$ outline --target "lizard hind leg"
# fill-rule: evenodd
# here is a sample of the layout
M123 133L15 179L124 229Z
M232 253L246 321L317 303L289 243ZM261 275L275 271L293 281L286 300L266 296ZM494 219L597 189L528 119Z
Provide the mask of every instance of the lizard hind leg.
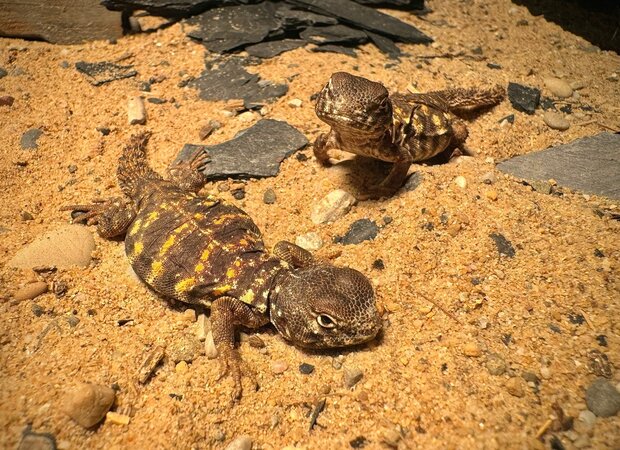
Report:
M72 211L73 221L79 223L83 223L87 225L96 225L99 235L105 238L112 238L124 234L137 215L132 203L120 198L113 198L104 202L99 201L89 205L68 205L61 208L61 210L68 210Z
M119 185L124 194L133 199L139 198L141 189L148 180L161 180L161 176L150 168L146 159L146 146L151 135L149 131L132 136L129 143L125 147L119 161L117 172L117 177L119 181Z
M187 191L197 192L203 187L207 180L203 172L205 167L211 160L207 152L203 148L193 154L189 159L177 160L170 164L168 168L168 173L171 180L180 188Z

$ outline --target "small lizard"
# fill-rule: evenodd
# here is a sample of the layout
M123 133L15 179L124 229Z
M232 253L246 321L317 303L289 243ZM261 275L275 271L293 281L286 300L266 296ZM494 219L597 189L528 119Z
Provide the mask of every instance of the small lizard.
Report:
M286 241L278 242L271 253L266 250L259 229L244 211L211 195L202 196L197 193L207 181L201 170L209 161L207 153L199 152L189 160L172 164L168 169L169 179L165 180L148 166L145 154L149 133L133 136L120 158L117 173L119 184L126 198L115 198L100 204L67 206L63 208L80 214L73 220L97 225L98 234L106 238L123 235L126 253L135 272L147 285L160 295L188 303L208 306L211 311L212 331L222 368L220 377L229 372L234 382L233 399L241 397L241 359L234 347L236 326L255 328L271 323L288 340L301 347L316 349L350 346L374 339L381 327L372 286L366 277L354 269L337 267L315 259L311 253Z
M344 72L338 72L333 74L318 96L315 108L317 116L331 127L329 133L319 135L314 145L314 153L318 161L325 166L331 164L328 149L336 149L395 163L385 180L371 190L373 197L393 194L402 186L412 163L428 159L448 149L453 149L463 145L468 135L466 124L454 114L467 112L497 104L504 98L504 90L500 85L490 89L464 89L458 88L420 94L400 93L390 94L382 84Z

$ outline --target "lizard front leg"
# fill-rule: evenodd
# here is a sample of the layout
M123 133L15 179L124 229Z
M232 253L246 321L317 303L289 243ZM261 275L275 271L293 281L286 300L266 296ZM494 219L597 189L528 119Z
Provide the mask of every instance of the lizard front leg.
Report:
M96 201L92 204L88 205L69 205L61 208L61 210L70 210L74 212L81 213L74 217L73 222L84 223L87 225L97 225L97 230L100 236L107 238L115 237L124 234L137 215L132 203L124 199L118 198L113 198L106 201Z
M388 197L394 195L404 184L410 167L413 162L411 155L406 148L399 146L398 148L399 158L394 163L387 177L380 183L370 188L368 194L361 196L361 199L377 199L383 197Z
M318 136L313 145L313 151L316 158L319 163L324 166L331 166L333 163L328 153L328 149L338 149L340 148L337 135L332 129L328 134L323 133Z
M240 325L250 328L257 328L270 322L268 316L251 307L247 304L235 298L226 296L216 299L211 306L211 317L213 337L222 369L221 370L221 376L228 374L232 377L234 384L232 396L234 402L241 397L242 389L241 378L242 374L241 369L241 359L238 352L234 349L235 339L235 326Z
M204 168L211 160L205 149L202 149L196 152L187 160L175 161L168 166L168 171L171 181L175 182L182 190L193 192L197 192L203 187L207 180L206 176L202 172Z

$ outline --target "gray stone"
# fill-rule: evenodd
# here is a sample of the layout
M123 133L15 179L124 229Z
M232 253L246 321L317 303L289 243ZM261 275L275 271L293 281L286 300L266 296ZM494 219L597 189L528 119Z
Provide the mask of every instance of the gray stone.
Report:
M423 174L420 172L413 172L407 179L402 189L405 191L412 191L416 189L421 183L423 179Z
M262 119L250 128L244 130L231 140L217 145L208 146L185 144L175 161L187 160L193 153L203 149L208 153L211 159L209 163L205 165L203 172L210 180L233 178L239 179L269 177L277 175L282 161L296 151L305 146L308 142L305 136L286 122L269 119Z
M166 353L171 360L175 363L182 361L191 362L203 352L203 345L198 338L190 334L182 334L169 343L166 349Z
M497 249L499 253L508 257L511 258L515 256L515 251L510 241L506 237L499 233L492 233L489 235L494 242L495 242Z
M323 52L338 53L353 57L357 57L357 54L354 48L350 47L340 46L342 45L328 44L323 45L319 45L312 49L313 52Z
M507 366L505 361L499 354L492 353L487 356L486 366L488 371L490 375L498 376L504 374L506 370Z
M87 76L88 81L95 86L99 86L106 83L122 79L133 77L137 75L137 71L133 69L132 65L124 66L105 61L94 63L80 61L75 64L76 69Z
M264 192L263 198L263 202L266 204L274 204L276 201L276 195L273 189L269 188Z
M3 78L8 75L8 73L4 68L0 68L0 79Z
M56 450L57 446L55 437L49 433L38 433L31 431L31 427L30 425L22 432L22 438L16 450Z
M363 377L363 371L355 366L350 368L345 368L343 376L344 380L344 383L347 388L351 388L357 384Z
M280 54L306 45L306 41L299 39L285 39L273 41L263 42L245 47L245 51L247 51L249 55L266 59L271 58Z
M43 131L37 128L33 128L26 131L22 136L20 141L20 145L22 149L34 149L38 148L37 140L42 134L43 136Z
M303 235L297 236L295 242L296 245L310 251L314 251L320 249L323 244L322 238L315 232L310 232Z
M335 44L354 45L366 42L369 39L365 32L340 24L338 25L315 27L308 27L300 33L300 37L308 42L320 45L331 44Z
M544 122L551 128L556 130L563 131L567 130L570 126L569 121L565 118L563 114L553 111L549 110L544 113L543 118Z
M610 417L616 415L620 409L620 394L614 385L604 378L598 378L592 382L586 391L586 402L588 409L594 413L597 417Z
M511 82L510 81L507 92L508 97L512 105L516 110L530 114L534 114L535 110L540 102L540 90L530 87Z
M379 232L379 228L376 223L376 222L366 218L360 219L352 223L349 229L339 242L345 245L351 245L358 244L367 240L371 240L375 238Z
M544 180L555 179L559 185L588 193L605 196L616 199L620 199L620 135L604 132L594 136L582 138L567 144L513 158L498 164L497 169L515 176L529 180Z

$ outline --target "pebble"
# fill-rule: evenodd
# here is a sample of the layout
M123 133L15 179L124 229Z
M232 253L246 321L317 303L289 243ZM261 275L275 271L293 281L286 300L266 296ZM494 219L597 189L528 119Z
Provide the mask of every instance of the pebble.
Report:
M100 132L103 136L107 136L110 134L111 130L109 127L105 126L98 126L97 128L96 126L96 131Z
M37 281L32 283L27 284L16 291L13 297L15 300L20 301L33 299L40 295L48 291L48 286L46 282L41 281Z
M3 96L0 96L0 106L12 106L14 102L14 97L7 95Z
M178 338L169 343L166 352L169 358L175 363L182 361L191 362L201 354L203 350L203 347L201 343L195 336L188 334L181 334Z
M128 122L130 125L134 125L138 124L143 125L146 123L146 109L143 97L139 96L132 96L128 98L127 107L127 112Z
M561 98L565 98L569 97L573 94L573 90L570 85L570 84L565 81L558 78L553 77L549 77L544 79L544 83L548 90L555 96Z
M209 330L206 335L205 341L204 344L204 348L206 356L209 359L213 359L217 358L218 352L214 342L213 335L211 330Z
M4 68L0 68L0 79L3 78L8 75L7 69L6 71Z
M43 131L37 128L33 128L26 131L22 136L20 141L20 145L22 149L34 149L38 148L37 141L42 134L43 136Z
M274 190L270 188L269 188L264 192L263 197L263 202L266 204L274 204L276 201L276 195Z
M345 368L343 375L344 383L347 388L351 388L355 386L363 377L363 371L355 366L350 368Z
M189 367L186 361L181 361L177 363L175 367L175 371L176 373L181 375L185 374L189 371Z
M243 435L238 437L233 440L226 446L225 450L251 450L253 442L251 438L247 435Z
M67 323L68 323L70 327L74 328L75 327L79 324L80 320L76 315L75 315L72 314L67 317Z
M486 366L489 374L497 376L504 374L506 370L507 366L505 361L499 354L492 353L487 356Z
M506 381L505 386L506 390L512 395L516 397L522 397L525 395L524 380L519 377L513 377Z
M305 249L310 251L314 251L319 249L323 246L323 242L321 238L316 232L310 232L303 235L297 236L295 240L295 244Z
M121 425L128 425L130 421L130 417L127 415L122 414L110 411L108 411L106 415L106 423L111 423Z
M199 341L204 342L206 338L207 332L207 330L210 330L210 322L206 315L204 314L200 314L197 319L198 328L197 331L196 335Z
M402 189L407 192L413 191L414 190L420 185L423 180L423 175L422 173L418 171L411 174L407 179Z
M162 347L158 346L154 348L147 354L138 370L138 380L140 384L145 384L152 375L157 367L164 357L165 353Z
M588 430L594 427L596 420L596 415L592 412L588 410L581 410L578 416L578 420L584 424Z
M271 367L272 372L275 374L281 374L285 372L288 368L288 364L285 361L279 360L272 362Z
M115 398L115 391L109 387L100 385L85 383L78 386L73 390L67 393L62 401L62 410L81 426L85 428L89 428L100 422L105 416L114 402Z
M620 409L620 393L613 384L611 384L606 378L596 378L586 390L586 402L588 409L594 413L597 417L610 417L616 415Z
M314 206L311 216L311 219L314 224L321 224L335 221L346 214L356 202L355 197L343 190L334 190L329 193Z
M480 348L477 343L473 342L467 342L463 347L463 354L470 357L478 357L482 355L482 352Z
M30 431L29 426L28 429L23 432L21 440L16 450L55 450L57 449L55 437L48 433L37 433Z
M498 251L500 255L504 255L510 258L515 257L515 252L514 248L511 243L506 237L499 233L491 233L489 236L495 243Z
M587 83L584 81L574 81L570 83L570 85L571 89L576 90L580 90L586 87L587 87Z
M481 177L481 181L485 184L490 185L496 182L496 176L494 172L492 171L490 171L486 173Z
M196 313L194 309L189 308L184 311L183 312L181 316L183 320L187 322L192 323L196 322Z
M493 190L490 190L485 192L485 196L490 200L495 201L498 199L498 195L497 191Z
M544 112L543 119L544 121L550 128L561 131L567 130L570 126L570 124L566 118L560 113L553 111L549 110Z
M237 118L240 122L247 123L253 122L255 120L259 117L255 112L251 111L245 111L237 116Z
M9 262L9 266L24 269L44 266L49 267L55 266L60 269L69 268L73 266L86 267L90 264L92 252L95 248L95 241L89 229L80 225L65 225L40 236L17 252Z
M374 239L377 235L379 231L379 227L377 226L376 222L366 218L357 220L351 224L348 230L340 241L344 245L355 245L365 241Z
M394 429L389 429L391 430L386 431L383 437L383 441L390 447L395 448L397 448L401 439L401 435L398 431Z
M458 176L454 179L454 183L461 188L463 188L463 189L467 186L467 182L464 176Z
M540 373L542 378L547 380L551 378L552 374L551 369L547 366L542 366L540 369Z
M253 334L249 336L248 335L247 341L248 343L251 347L261 349L266 347L266 346L265 342L257 335Z
M26 210L20 212L20 217L22 221L29 221L34 220L34 216L28 211L24 211Z
M447 232L451 237L455 237L460 231L461 229L461 225L458 223L454 223L447 227Z
M313 372L315 368L313 365L306 363L301 363L299 367L299 371L303 374L307 375L312 373Z
M302 100L297 98L289 101L288 104L291 107L298 108L302 106Z

